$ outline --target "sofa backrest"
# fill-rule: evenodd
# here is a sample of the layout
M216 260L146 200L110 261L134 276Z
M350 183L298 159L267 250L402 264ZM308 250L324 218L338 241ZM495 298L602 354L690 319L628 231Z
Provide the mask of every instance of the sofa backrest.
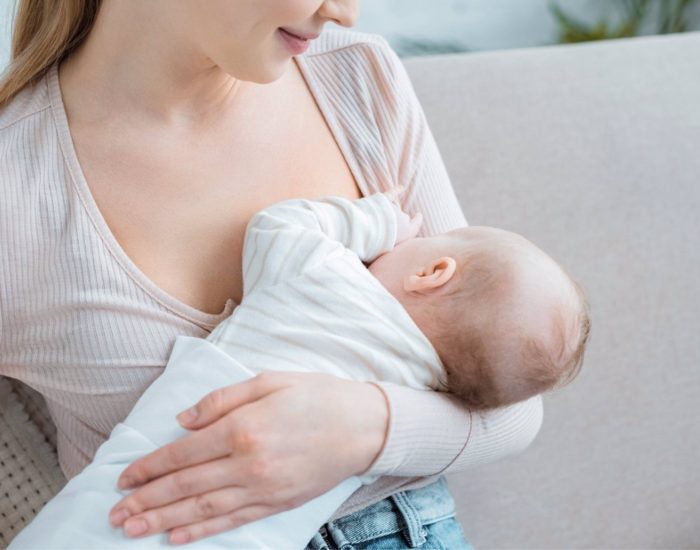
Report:
M581 374L569 387L545 396L543 428L534 443L522 455L448 477L468 539L478 548L677 548L698 545L700 512L700 252L700 32L589 44L470 54L453 54L404 60L470 224L496 226L520 232L559 260L587 290L592 310L592 335Z

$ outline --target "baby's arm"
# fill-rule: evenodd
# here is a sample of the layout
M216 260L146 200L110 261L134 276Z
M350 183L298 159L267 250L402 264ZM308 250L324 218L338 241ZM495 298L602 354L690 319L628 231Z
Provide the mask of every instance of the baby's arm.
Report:
M356 200L341 197L328 197L317 200L293 199L277 203L255 214L247 226L243 251L243 269L244 295L255 289L269 286L298 275L334 255L343 255L348 248L358 255L363 262L370 262L380 255L392 249L397 241L397 222L403 215L386 195L379 193Z

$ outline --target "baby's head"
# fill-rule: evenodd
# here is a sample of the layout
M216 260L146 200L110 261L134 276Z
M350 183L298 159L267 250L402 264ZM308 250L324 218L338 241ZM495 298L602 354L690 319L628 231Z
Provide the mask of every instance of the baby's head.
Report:
M473 408L480 409L508 405L569 382L579 373L590 328L587 302L580 288L553 259L522 236L503 230L487 227L466 227L432 237L408 239L370 264L369 269L402 304L436 349L445 367L445 387L462 398Z

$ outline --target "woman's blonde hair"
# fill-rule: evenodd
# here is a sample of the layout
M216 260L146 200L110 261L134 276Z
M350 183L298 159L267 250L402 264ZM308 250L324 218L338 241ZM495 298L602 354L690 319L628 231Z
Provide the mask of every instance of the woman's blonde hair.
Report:
M93 26L101 0L18 0L12 30L10 63L0 78L0 109L10 102L25 86L34 84L56 60L62 60L83 41Z

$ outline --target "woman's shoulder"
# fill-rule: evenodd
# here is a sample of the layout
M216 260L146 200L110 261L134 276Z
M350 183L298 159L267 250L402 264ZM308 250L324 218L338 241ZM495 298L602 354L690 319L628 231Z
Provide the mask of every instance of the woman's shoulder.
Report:
M414 173L417 164L427 162L420 155L425 143L426 121L411 80L402 60L386 39L381 35L348 30L327 29L300 58L306 76L317 97L329 107L327 112L338 121L340 132L349 136L345 140L353 145L364 164L379 167L366 178L372 180L405 181ZM366 162L366 159L379 159L378 163ZM433 165L441 159L430 158Z
M364 32L353 30L346 30L335 28L330 28L324 30L318 38L312 41L304 56L307 57L332 53L346 48L359 47L384 47L389 44L382 35L374 33Z
M405 67L399 56L386 39L378 34L349 30L327 29L318 39L314 40L305 54L301 56L307 75L320 95L326 96L335 109L356 121L362 121L386 134L382 140L400 136L401 132L393 126L404 124L410 117L409 107L415 107L413 86Z
M32 117L48 109L50 105L44 74L37 78L35 82L27 85L18 92L10 101L0 108L0 136L4 136L21 131L17 126L27 119Z
M8 102L0 108L0 192L6 200L0 200L0 217L5 217L19 204L27 206L38 196L30 191L32 187L43 185L47 178L55 179L60 172L56 172L57 160L61 150L57 147L55 122L51 112L45 77L41 76L34 84L26 85ZM7 198L25 197L20 203Z
M302 57L318 71L323 71L329 76L334 76L346 80L353 80L357 83L358 77L360 83L380 89L384 87L384 82L395 82L397 78L401 78L404 68L399 56L383 36L375 33L336 29L332 28L324 31L321 36L312 42L309 48Z
M46 85L45 76L41 76L33 84L29 84L24 87L8 102L0 108L0 177L2 185L7 185L8 181L16 179L25 171L28 165L38 166L38 159L44 158L48 154L45 147L52 144L51 136L54 130L53 126L54 122L50 112L50 104Z

